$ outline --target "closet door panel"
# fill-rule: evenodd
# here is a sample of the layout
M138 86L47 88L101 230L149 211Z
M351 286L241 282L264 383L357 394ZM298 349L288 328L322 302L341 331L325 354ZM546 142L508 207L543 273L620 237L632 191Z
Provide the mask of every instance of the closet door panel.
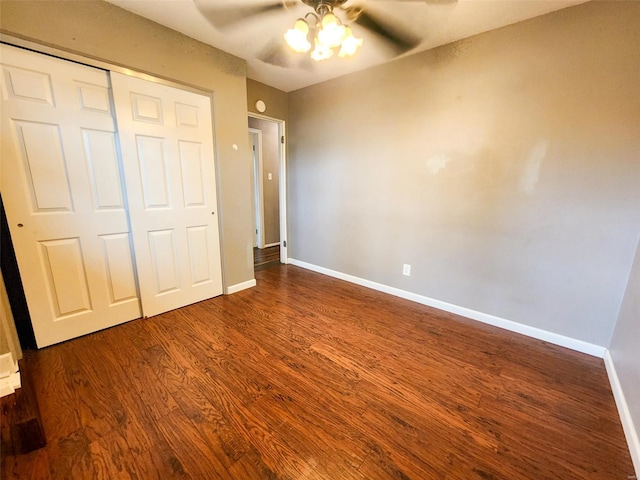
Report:
M141 311L133 270L128 223L116 146L114 121L110 104L108 75L104 71L0 44L1 140L0 187L38 347L43 347L140 317Z
M118 125L143 312L144 316L150 316L222 294L222 282L214 157L210 97L112 72L111 78Z

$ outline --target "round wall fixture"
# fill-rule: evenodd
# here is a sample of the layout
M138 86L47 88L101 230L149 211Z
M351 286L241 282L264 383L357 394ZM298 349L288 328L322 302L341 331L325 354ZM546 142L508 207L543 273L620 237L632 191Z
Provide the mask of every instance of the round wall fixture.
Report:
M255 106L258 112L263 113L266 111L266 105L264 101L262 100L258 100L257 102L256 100Z

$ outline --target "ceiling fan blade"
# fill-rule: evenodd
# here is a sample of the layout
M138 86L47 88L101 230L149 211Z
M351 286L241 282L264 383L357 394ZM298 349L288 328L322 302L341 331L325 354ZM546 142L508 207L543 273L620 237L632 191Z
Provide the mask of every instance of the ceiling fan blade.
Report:
M216 28L220 30L224 30L236 26L237 24L257 16L289 9L297 4L297 1L289 0L273 0L267 3L256 5L247 5L243 6L233 5L216 5L212 0L193 0L198 9L209 22Z
M267 44L259 53L256 57L259 61L278 67L287 69L294 68L298 68L307 71L314 71L317 63L311 59L309 55L301 55L293 52L287 45L280 41L270 40Z
M266 44L264 48L257 54L257 59L265 63L284 68L291 68L293 64L289 50L286 47L283 42L272 40Z
M388 20L384 20L382 16L377 16L367 12L359 7L349 7L345 9L350 20L377 35L389 43L394 49L397 55L404 53L414 48L420 44L421 40L420 38L408 32L400 26L392 25Z

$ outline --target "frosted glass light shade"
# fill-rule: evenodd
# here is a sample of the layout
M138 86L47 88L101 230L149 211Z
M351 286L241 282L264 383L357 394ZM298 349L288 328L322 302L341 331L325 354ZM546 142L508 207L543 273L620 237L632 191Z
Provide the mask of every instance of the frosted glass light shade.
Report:
M322 28L318 33L318 39L320 43L328 48L335 48L340 46L345 36L345 28L334 14L328 13L322 18Z
M317 61L325 60L330 58L333 54L333 50L325 45L324 45L316 38L315 44L315 48L311 54L311 58Z
M353 34L350 27L345 28L346 32L345 37L342 44L339 54L340 57L345 58L343 57L353 56L362 45L364 39L360 38L356 38Z
M295 51L301 53L309 51L311 45L307 38L309 31L309 27L305 20L301 19L298 19L295 24L293 29L289 29L285 34L284 37L288 45Z

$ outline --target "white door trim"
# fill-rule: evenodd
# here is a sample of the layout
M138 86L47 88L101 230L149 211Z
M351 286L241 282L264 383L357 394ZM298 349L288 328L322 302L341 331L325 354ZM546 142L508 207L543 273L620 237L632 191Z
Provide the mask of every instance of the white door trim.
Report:
M287 234L288 230L287 219L287 168L286 143L279 142L279 207L280 229L280 262L284 264L288 264L288 249ZM278 135L280 139L286 138L286 122L283 120L251 112L249 112L248 117L274 122L278 125Z
M249 132L252 136L255 149L253 152L253 159L254 199L254 207L256 221L255 226L257 230L257 247L261 249L265 247L264 214L264 182L262 150L262 131L258 129L249 128Z

